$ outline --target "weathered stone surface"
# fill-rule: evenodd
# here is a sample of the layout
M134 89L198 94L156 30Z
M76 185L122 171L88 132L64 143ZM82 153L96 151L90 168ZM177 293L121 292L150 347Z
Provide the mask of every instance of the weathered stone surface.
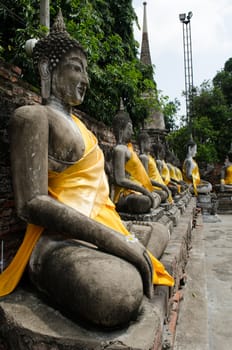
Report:
M177 226L173 230L171 237L167 246L162 256L161 261L164 265L169 273L174 277L176 282L172 292L175 293L178 289L180 285L180 282L183 277L184 272L185 268L188 258L188 252L191 247L191 235L194 212L196 205L196 200L193 196L184 214L180 216L180 219Z
M137 350L162 350L162 333L164 328L164 324L168 320L173 301L172 297L180 287L180 283L183 276L188 258L188 252L191 246L191 236L192 224L196 202L195 198L191 198L191 200L172 233L170 239L161 259L166 268L175 278L175 287L171 288L163 286L156 286L154 290L154 296L151 302L144 298L143 308L137 321L133 322L128 326L123 329L119 329L105 332L100 332L96 329L86 328L75 323L65 317L58 311L46 305L36 293L20 288L10 295L2 299L0 303L0 350L85 350L101 350L105 349L114 350L118 349ZM132 223L132 228L141 230L141 226L146 229L146 225Z
M145 299L138 322L133 323L121 330L102 332L95 329L88 329L78 325L65 317L58 311L46 305L36 294L26 290L18 288L15 292L2 300L0 304L0 335L5 341L9 350L79 350L96 350L107 349L112 350L121 349L136 350L141 349L148 350L153 348L154 342L157 337L161 338L162 325L163 319L158 300L160 298L156 298L151 302Z
M165 210L165 209L160 206L158 208L150 210L150 212L146 214L133 214L123 213L119 213L122 220L127 221L152 221L154 222L159 220L162 216Z
M129 231L143 244L144 244L151 253L157 258L161 257L167 245L170 238L170 232L168 227L159 222L136 222L138 221L133 222L129 221L130 222L124 222Z
M228 192L224 191L226 192L218 192L217 194L218 204L218 208L217 212L223 214L232 214L232 192Z

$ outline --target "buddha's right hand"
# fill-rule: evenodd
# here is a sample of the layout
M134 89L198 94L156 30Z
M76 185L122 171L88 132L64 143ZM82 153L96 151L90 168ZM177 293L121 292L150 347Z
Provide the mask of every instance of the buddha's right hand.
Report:
M137 238L132 235L126 236L121 236L126 244L121 244L117 253L118 256L123 258L133 264L139 271L141 275L143 281L144 291L145 295L149 298L151 298L153 294L153 268L151 260L145 247L139 242Z

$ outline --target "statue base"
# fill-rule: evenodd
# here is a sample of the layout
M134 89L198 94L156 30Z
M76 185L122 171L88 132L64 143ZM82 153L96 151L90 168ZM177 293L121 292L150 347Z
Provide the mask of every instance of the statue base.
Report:
M60 350L104 350L126 349L135 350L146 350L154 348L155 339L161 343L163 322L163 312L160 307L161 304L156 296L152 302L144 298L142 309L137 321L130 324L125 329L104 332L93 328L88 329L81 326L64 317L60 312L50 307L42 301L35 291L18 288L15 292L3 299L0 304L0 346L2 341L6 350L32 350L36 349L47 350L51 350L55 349Z
M159 207L155 209L151 209L149 213L141 214L134 214L119 212L119 214L122 220L125 221L153 221L151 222L157 221L161 218L163 214L165 209L160 206L161 207Z
M218 204L218 213L221 214L232 214L232 191L226 191L222 192L218 192L217 194Z
M216 196L214 193L211 193L207 194L198 194L197 199L197 207L200 208L201 208L203 216L204 215L215 215L217 212L218 205L218 201Z

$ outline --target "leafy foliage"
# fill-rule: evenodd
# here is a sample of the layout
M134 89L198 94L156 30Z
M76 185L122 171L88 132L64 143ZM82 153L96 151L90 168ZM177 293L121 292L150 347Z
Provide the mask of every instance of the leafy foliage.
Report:
M120 96L123 98L124 104L130 114L135 127L140 127L148 116L151 106L160 109L166 106L160 102L153 76L155 67L142 64L137 57L138 45L134 38L133 31L133 23L138 20L132 6L132 1L124 0L119 1L109 0L55 0L50 3L50 15L52 24L60 6L63 14L68 32L79 41L87 52L89 65L88 70L90 82L90 88L87 93L84 103L79 107L90 115L110 125L112 118L116 113L119 107ZM39 38L46 33L46 29L39 24L39 0L4 0L0 0L0 32L2 55L5 60L20 66L23 70L23 78L31 83L36 84L31 60L25 55L24 46L27 39L34 38ZM167 105L167 116L171 110ZM144 93L150 97L144 99Z
M193 106L194 114L192 120L192 135L198 146L197 159L199 161L210 163L214 163L219 161L223 162L227 153L229 151L232 140L231 130L232 122L231 114L232 110L232 57L225 64L224 69L217 73L212 82L208 81L204 81L199 88L194 88ZM175 150L179 158L183 160L185 156L184 142L186 142L190 136L188 124L177 132L175 132L169 136L169 142ZM188 137L185 136L187 132Z

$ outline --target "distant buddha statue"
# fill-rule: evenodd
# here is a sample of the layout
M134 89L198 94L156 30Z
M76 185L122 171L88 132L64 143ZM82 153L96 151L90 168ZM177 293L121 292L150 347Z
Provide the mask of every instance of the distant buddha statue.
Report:
M147 173L151 180L152 186L153 184L154 191L160 195L162 202L164 202L167 200L172 203L172 198L171 193L167 186L165 184L163 180L157 167L156 160L152 157L150 153L151 149L151 144L149 134L143 131L139 134L138 140L140 149L140 153L139 157Z
M159 141L157 144L153 145L153 151L156 155L157 159L156 160L158 168L164 183L168 187L171 192L173 197L179 192L179 188L177 183L173 182L170 175L170 170L165 160L165 150L164 145L162 145Z
M169 169L170 176L171 182L177 186L178 190L179 193L185 190L188 186L183 180L183 176L181 170L176 166L177 160L173 152L168 149L167 148L166 155L166 163Z
M28 225L23 242L12 262L0 276L0 296L7 295L15 289L27 265L29 276L34 285L46 299L76 320L83 320L88 323L103 327L117 327L122 326L135 319L141 306L144 294L151 298L153 284L173 285L173 279L166 271L161 263L141 244L133 238L124 226L109 197L109 190L104 168L104 157L95 137L76 116L72 114L72 106L82 104L88 84L86 55L80 44L69 36L66 30L60 13L49 35L38 41L33 51L34 66L41 79L41 90L44 104L24 106L16 109L11 122L11 159L15 197L18 214ZM149 202L153 198L149 192Z
M186 158L183 164L183 178L186 183L191 185L192 189L195 194L196 195L201 194L205 194L209 193L212 189L212 187L211 183L201 179L199 169L197 164L194 158L196 155L197 151L197 147L196 143L192 140L190 140L187 144L187 153Z
M221 172L220 187L220 191L224 192L225 191L232 191L232 151L228 151L230 152L228 153L223 167Z
M120 212L135 214L139 214L148 213L153 208L157 208L161 202L161 198L154 190L150 179L142 163L133 148L131 141L133 130L132 122L128 113L124 111L122 106L119 111L115 116L113 120L113 129L116 140L116 145L113 151L113 164L115 188L114 200L117 210Z

